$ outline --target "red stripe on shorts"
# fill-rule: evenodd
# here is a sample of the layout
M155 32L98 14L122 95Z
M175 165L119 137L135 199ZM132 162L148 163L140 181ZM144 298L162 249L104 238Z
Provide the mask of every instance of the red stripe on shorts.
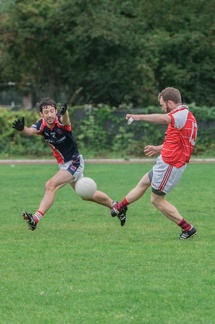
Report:
M173 166L169 165L162 181L158 189L158 190L163 191L163 190L165 187L168 181L172 171Z

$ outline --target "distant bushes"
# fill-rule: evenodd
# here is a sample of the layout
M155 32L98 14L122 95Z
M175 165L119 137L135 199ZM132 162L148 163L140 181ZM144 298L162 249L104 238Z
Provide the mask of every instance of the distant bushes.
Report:
M81 153L91 157L109 157L114 156L123 158L132 157L144 157L143 151L144 145L151 144L157 145L162 143L165 135L166 126L149 123L139 122L135 122L128 126L125 117L126 113L159 113L161 108L155 107L151 107L135 109L127 107L117 108L106 106L99 106L95 108L72 107L69 111L74 135L77 141ZM26 126L29 126L41 118L40 117L37 110L26 111L24 110L14 111L10 109L0 108L0 151L2 156L9 158L12 156L33 157L51 157L50 147L38 136L27 138L19 132L12 128L13 120L25 116ZM190 106L190 109L196 117L199 126L197 142L194 152L195 155L203 154L214 155L215 149L215 142L214 138L215 132L215 108Z

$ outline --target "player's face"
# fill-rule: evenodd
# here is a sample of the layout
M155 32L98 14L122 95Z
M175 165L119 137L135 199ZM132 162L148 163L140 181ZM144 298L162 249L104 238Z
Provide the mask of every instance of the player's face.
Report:
M46 121L47 125L51 127L54 123L56 118L57 113L57 109L53 106L49 105L42 107L42 112L40 114L42 118Z
M160 99L160 105L163 111L163 112L168 113L171 111L171 107L169 105L169 99L168 101L164 101L162 97Z

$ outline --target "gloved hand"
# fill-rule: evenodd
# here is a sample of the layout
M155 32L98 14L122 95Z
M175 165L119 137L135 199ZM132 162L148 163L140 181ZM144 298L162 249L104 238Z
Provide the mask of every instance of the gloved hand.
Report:
M59 114L60 112L60 115L64 115L66 113L67 109L67 103L65 103L65 104L61 106L60 110Z
M19 119L18 119L13 122L12 128L13 128L19 131L23 131L25 123L25 120L23 116L20 121Z

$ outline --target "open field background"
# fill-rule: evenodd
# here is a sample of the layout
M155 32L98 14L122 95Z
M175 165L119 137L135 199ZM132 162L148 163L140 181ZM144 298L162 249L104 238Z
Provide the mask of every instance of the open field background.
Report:
M168 195L169 201L176 205L186 219L196 226L198 233L194 238L186 241L179 241L180 229L159 213L150 203L150 191L144 197L129 207L127 224L121 228L118 219L110 217L108 209L92 203L84 202L67 186L57 192L55 203L43 219L35 232L29 231L21 216L22 209L34 213L43 195L45 181L57 171L57 165L0 165L1 189L0 238L1 242L0 293L0 323L72 323L76 324L115 323L203 323L207 324L215 323L215 234L214 223L215 203L214 194L215 164L197 164L189 165L178 187ZM124 196L151 167L150 164L97 164L86 164L85 175L93 178L97 183L99 189L104 191L114 199L121 200Z

